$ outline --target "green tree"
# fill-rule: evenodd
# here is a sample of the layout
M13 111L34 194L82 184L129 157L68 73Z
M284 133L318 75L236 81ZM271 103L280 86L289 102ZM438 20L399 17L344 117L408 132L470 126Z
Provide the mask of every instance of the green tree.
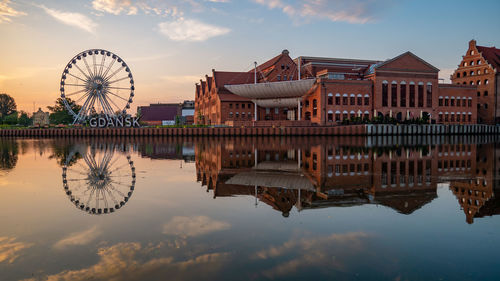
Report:
M20 114L18 119L18 123L23 126L27 126L31 125L32 121L32 120L25 111L20 111Z
M0 94L0 117L2 118L15 112L17 108L17 106L14 99L10 96L7 94L4 93Z
M51 124L71 124L73 121L73 117L68 111L62 98L58 98L54 106L47 106L47 107L51 112L49 116L49 120ZM73 111L73 112L78 113L81 108L81 106L76 104L76 103L69 98L66 98L67 101Z
M4 117L2 121L3 121L4 124L12 125L16 125L18 122L18 113L16 112L14 112Z

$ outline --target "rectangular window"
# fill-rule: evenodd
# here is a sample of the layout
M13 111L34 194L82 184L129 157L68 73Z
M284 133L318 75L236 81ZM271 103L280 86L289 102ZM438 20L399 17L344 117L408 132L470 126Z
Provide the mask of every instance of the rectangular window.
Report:
M243 103L241 106L242 110L243 109L245 108L245 104Z
M382 84L382 106L388 106L388 84L384 84L386 83Z
M238 109L239 109L239 104L235 104L235 108Z
M424 105L424 95L423 90L424 92L423 85L418 85L418 107L423 107Z
M432 86L433 85L429 84L427 86L427 107L432 107Z
M401 85L400 86L400 106L402 107L406 107L406 86L407 85L403 84Z
M409 107L415 107L415 85L410 85L409 88Z
M472 100L470 99L468 99L468 107L472 107ZM470 120L469 119L469 121L470 121Z
M391 106L393 107L397 107L397 84L392 84L391 87Z
M275 108L275 114L279 114L279 108Z
M231 109L233 108L233 104L231 102L229 105L230 110Z

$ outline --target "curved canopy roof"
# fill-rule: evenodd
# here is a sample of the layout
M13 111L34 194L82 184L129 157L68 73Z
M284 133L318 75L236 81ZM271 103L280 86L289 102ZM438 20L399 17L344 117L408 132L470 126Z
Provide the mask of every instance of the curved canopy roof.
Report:
M298 102L302 99L298 97L296 98L284 98L264 99L259 99L255 101L258 106L263 107L271 108L278 107L286 107L290 108L297 107L298 103Z
M301 97L309 91L316 80L314 79L305 79L303 80L297 80L274 82L265 83L247 84L226 85L224 87L236 95L252 99L263 99L284 98L288 98Z

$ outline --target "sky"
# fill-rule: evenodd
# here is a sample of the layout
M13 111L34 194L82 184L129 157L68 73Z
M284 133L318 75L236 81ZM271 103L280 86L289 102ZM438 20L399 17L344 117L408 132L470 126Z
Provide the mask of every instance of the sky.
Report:
M96 48L109 50L123 58L133 73L136 88L132 112L137 106L161 102L180 102L194 99L195 84L213 69L231 71L246 71L251 69L254 61L262 63L288 49L293 58L300 56L316 56L386 60L409 50L441 70L440 77L447 79L459 63L471 39L477 40L478 45L500 47L498 12L500 8L500 1L427 0L185 0L76 0L72 1L54 0L33 1L0 0L0 93L6 93L14 97L20 110L31 112L40 107L45 110L60 96L59 87L62 71L71 58L84 50Z

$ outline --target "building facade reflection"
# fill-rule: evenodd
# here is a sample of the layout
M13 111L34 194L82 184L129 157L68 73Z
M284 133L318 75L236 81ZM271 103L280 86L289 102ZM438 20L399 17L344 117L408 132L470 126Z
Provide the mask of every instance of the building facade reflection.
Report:
M466 214L466 221L472 223L472 218L497 214L499 210L495 195L496 188L495 179L497 149L494 143L495 137L481 136L422 137L356 138L252 138L206 139L195 144L197 180L211 192L214 198L243 195L255 197L255 204L262 202L281 212L284 217L288 216L294 205L298 211L318 208L350 206L366 204L375 204L387 206L402 214L411 214L436 198L438 183L450 182L450 188L459 200L460 205Z

